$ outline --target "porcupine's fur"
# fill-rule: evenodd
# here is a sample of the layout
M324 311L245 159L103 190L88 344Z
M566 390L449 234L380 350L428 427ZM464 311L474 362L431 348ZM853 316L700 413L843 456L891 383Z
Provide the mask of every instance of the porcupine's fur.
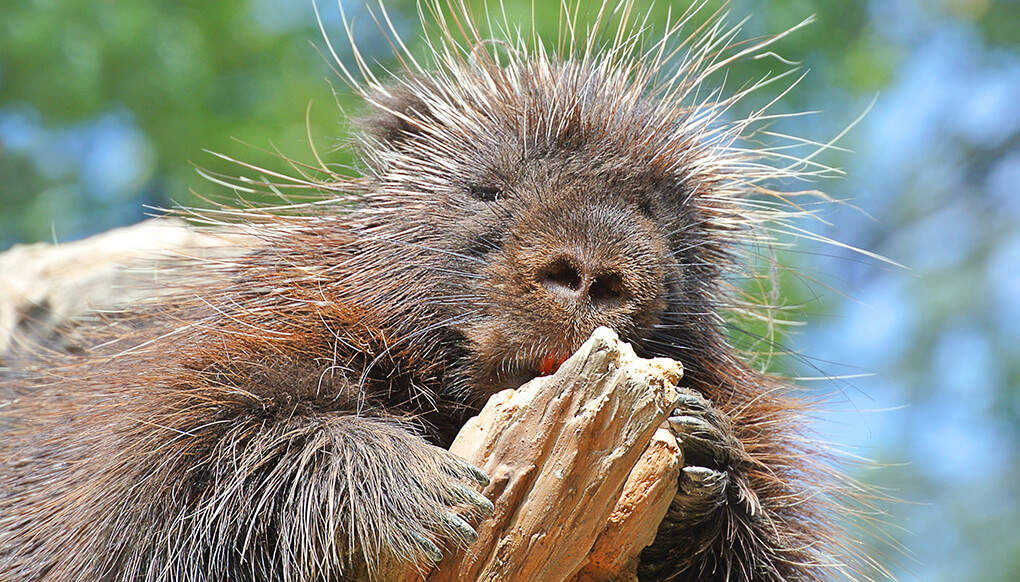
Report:
M536 376L542 359L576 349L599 324L612 327L643 356L667 356L683 362L685 398L677 412L686 457L680 492L641 564L641 580L812 580L853 578L855 554L833 524L842 483L830 472L826 451L804 436L802 419L810 409L779 382L744 365L727 342L722 312L738 303L726 277L740 270L740 249L767 241L763 225L795 214L766 185L774 180L827 171L804 160L738 145L767 114L727 121L726 110L769 78L728 98L708 89L707 80L735 59L763 51L774 39L732 49L736 32L713 19L679 43L685 22L668 27L663 41L645 46L630 3L602 5L591 31L583 33L573 5L567 6L564 38L572 46L553 56L539 42L485 42L465 7L431 5L433 66L422 66L403 48L404 75L380 83L357 55L358 79L338 62L344 76L362 92L372 112L361 126L365 177L348 179L323 168L291 178L274 174L277 186L323 192L325 201L277 211L220 211L263 242L232 264L180 266L171 271L180 291L93 331L87 355L41 358L9 387L18 397L2 410L10 426L0 444L0 580L296 580L383 579L393 568L423 562L436 548L471 540L466 524L446 512L452 506L476 515L484 504L464 486L481 478L442 449L488 395Z

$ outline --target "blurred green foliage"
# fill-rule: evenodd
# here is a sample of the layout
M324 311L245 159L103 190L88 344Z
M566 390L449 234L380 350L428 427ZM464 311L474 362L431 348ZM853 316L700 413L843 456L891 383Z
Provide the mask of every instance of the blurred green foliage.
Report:
M269 31L255 21L252 3L229 1L94 2L78 0L6 2L0 20L0 102L4 107L30 111L45 129L73 128L112 111L125 111L152 149L152 164L144 168L140 189L125 194L158 205L195 203L191 191L210 193L210 185L195 172L192 163L215 172L236 173L237 167L204 153L203 149L240 156L251 163L282 167L271 155L238 145L233 138L302 159L309 158L305 111L311 102L311 133L325 150L333 147L343 129L330 84L343 88L310 43L319 39L313 20L288 30ZM124 203L72 192L49 200L44 194L56 185L78 183L80 171L48 172L43 163L8 150L0 159L0 200L4 205L0 241L49 239L53 219L57 238L86 234L95 229L73 222L78 206L91 204L106 206ZM36 217L36 221L19 220L22 213ZM337 153L336 162L350 161Z

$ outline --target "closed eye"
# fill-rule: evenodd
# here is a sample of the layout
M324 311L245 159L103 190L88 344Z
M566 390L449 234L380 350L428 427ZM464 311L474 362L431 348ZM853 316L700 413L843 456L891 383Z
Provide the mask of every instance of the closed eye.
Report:
M488 202L493 202L499 200L502 190L498 186L476 185L469 186L469 192L471 196L478 200Z

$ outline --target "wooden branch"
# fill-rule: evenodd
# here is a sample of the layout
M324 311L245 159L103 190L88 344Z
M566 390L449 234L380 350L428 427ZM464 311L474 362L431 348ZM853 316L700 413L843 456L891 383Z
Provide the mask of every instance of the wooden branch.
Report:
M250 240L242 236L215 234L208 230L198 231L177 218L158 218L102 233L82 240L54 245L45 243L18 245L0 254L0 361L17 341L26 341L53 349L64 349L64 338L54 333L57 328L95 310L113 310L159 294L171 282L158 280L160 263L185 258L232 258L250 249Z
M673 360L641 360L612 331L602 328L552 376L539 378L518 389L495 394L483 410L462 429L450 451L485 470L493 480L484 492L496 504L496 514L479 525L479 540L466 551L446 557L428 577L429 582L541 580L550 582L567 581L636 580L634 573L641 550L650 542L676 492L681 456L676 442L669 430L661 427L676 401L675 386L683 371Z
M594 543L588 562L574 578L572 582L616 582L637 581L636 571L641 551L653 542L658 527L676 494L680 468L682 464L682 454L677 441L669 428L659 427L654 434L649 445L628 477L621 495L609 517L606 526Z

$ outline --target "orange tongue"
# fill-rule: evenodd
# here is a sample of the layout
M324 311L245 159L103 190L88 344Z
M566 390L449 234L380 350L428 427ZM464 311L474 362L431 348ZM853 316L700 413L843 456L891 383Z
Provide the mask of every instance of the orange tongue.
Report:
M555 372L563 362L564 362L569 358L570 354L565 352L550 352L540 361L539 371L540 375L549 375Z

